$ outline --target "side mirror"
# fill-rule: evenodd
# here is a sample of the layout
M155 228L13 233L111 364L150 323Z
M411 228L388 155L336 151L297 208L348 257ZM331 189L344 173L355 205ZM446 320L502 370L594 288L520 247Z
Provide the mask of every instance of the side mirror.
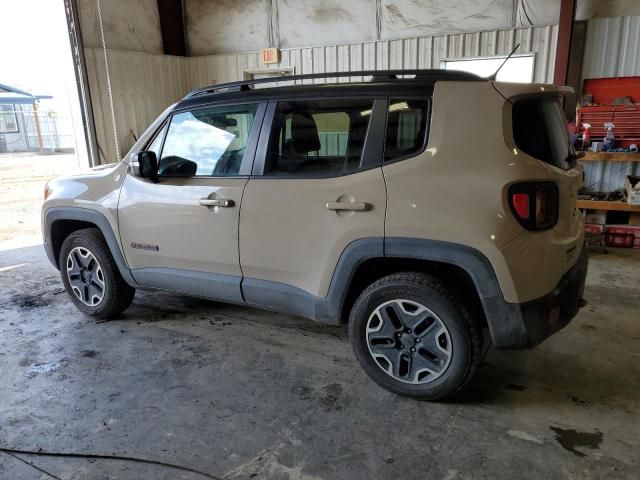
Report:
M156 184L158 181L158 161L155 152L151 151L140 151L131 155L130 164L134 175L143 178L147 178Z

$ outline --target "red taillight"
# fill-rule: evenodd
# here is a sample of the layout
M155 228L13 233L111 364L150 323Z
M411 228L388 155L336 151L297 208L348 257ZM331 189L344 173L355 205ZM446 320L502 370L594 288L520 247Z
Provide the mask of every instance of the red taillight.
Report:
M513 193L512 196L512 202L513 208L518 217L522 219L529 219L529 195L522 193Z
M523 227L529 230L545 230L551 228L557 223L558 217L558 189L555 183L551 182L522 182L510 186L508 193L509 204L515 217Z

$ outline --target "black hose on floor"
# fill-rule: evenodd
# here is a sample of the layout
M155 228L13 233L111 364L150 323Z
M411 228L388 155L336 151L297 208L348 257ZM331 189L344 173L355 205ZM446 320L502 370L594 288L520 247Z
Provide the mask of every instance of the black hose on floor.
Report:
M14 459L29 466L38 471L55 480L62 480L61 478L51 473L29 461L22 458L17 454L6 452L2 452Z
M145 459L133 457L113 455L92 454L72 453L48 452L41 450L36 451L16 449L0 447L0 451L9 454L17 454L58 457L91 459L106 460L115 460L151 464L176 469L195 474L214 480L222 480L213 475L188 467L167 463L162 461Z

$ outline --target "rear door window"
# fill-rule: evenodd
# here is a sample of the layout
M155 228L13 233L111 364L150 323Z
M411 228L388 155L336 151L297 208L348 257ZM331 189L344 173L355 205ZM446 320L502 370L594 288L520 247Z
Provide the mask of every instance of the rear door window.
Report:
M574 152L571 144L565 115L557 98L543 97L536 97L517 101L513 106L512 119L514 140L517 147L525 153L544 162L566 170L571 168L571 162Z
M331 100L307 101L278 102L264 172L264 176L289 177L324 177L339 176L355 172L361 169L366 137L373 109L373 99Z

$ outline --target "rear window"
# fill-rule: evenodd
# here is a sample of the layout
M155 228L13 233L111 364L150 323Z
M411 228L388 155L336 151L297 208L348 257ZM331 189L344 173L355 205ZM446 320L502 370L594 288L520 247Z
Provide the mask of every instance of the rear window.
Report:
M514 139L517 147L530 156L565 170L571 168L571 160L573 156L573 152L567 127L567 121L558 98L536 97L517 101L513 106L512 118Z

